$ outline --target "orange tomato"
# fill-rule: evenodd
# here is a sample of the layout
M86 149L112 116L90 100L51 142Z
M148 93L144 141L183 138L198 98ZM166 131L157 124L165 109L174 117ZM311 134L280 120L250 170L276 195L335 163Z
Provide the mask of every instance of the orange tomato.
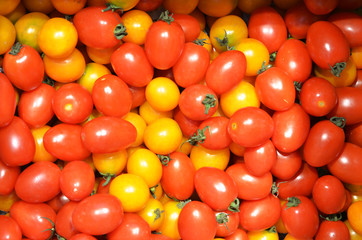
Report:
M67 15L73 15L82 9L85 5L87 1L88 0L51 0L52 3L55 9L61 13Z
M4 211L5 212L9 212L10 209L13 203L21 199L16 195L15 191L14 191L7 195L0 195L0 210Z
M77 82L84 87L90 92L92 92L93 86L96 80L101 77L107 74L111 74L110 70L108 68L101 64L95 63L87 63L84 72L82 76Z
M106 5L107 3L120 9L124 12L129 10L135 7L139 1L140 0L106 0Z
M55 8L54 7L51 1L52 0L22 0L22 2L25 8L30 12L39 12L47 14L51 13Z
M239 0L238 3L238 7L241 11L245 13L250 14L256 9L262 7L268 6L271 5L272 1L273 0Z
M131 147L135 147L140 146L143 142L144 132L147 125L145 120L138 114L133 112L129 112L126 116L123 117L123 119L131 123L136 128L137 132L137 137L134 143L129 146Z
M178 229L178 221L179 215L182 209L182 202L178 202L170 199L164 205L164 219L161 225L157 230L157 231L162 232L162 234L170 238L175 239L181 239Z
M353 228L351 226L348 220L348 219L343 222L346 224L346 225L349 231L350 235L350 240L362 240L362 235L359 234L355 232Z
M112 153L100 154L92 154L92 158L95 169L103 175L109 176L108 175L115 177L115 176L120 174L125 168L127 163L128 158L128 154L126 149L116 152Z
M194 17L198 20L200 26L200 30L203 31L205 29L206 23L205 15L197 8L188 15L190 15Z
M131 10L127 12L122 16L122 22L123 24L126 28L127 35L122 38L122 41L127 42L131 42L139 45L143 45L145 42L146 34L153 22L151 17L144 11L138 10Z
M173 112L172 110L170 111L163 112L155 110L146 100L139 108L139 115L144 119L147 124L151 124L152 123L156 120L162 118L172 118L173 116Z
M172 13L181 14L188 14L195 10L198 4L199 0L163 0L163 4L164 8L168 10Z
M26 10L22 3L19 3L18 5L13 11L6 15L4 16L7 18L14 24L16 23L19 18L26 14Z
M356 65L357 69L362 69L362 46L359 46L357 47L352 48L351 52L351 54L352 52L351 57Z
M200 145L197 145L192 147L190 154L190 158L196 170L203 167L214 167L223 170L225 170L229 162L230 156L230 152L229 148L227 148L219 150L213 150L205 148Z
M4 54L5 53L9 50L10 50L13 45L15 41L16 35L16 31L14 26L12 22L4 16L0 15L0 55Z
M45 148L43 144L43 137L44 135L51 127L47 125L44 126L36 129L31 129L31 132L34 138L35 144L35 154L32 161L34 162L45 161L53 162L57 160L57 158L50 154Z
M238 0L226 0L222 1L218 0L199 0L198 7L200 11L209 16L216 17L221 17L227 15L234 10L238 3Z
M208 35L204 31L200 31L199 37L196 39L204 43L201 45L208 50L207 51L211 54L213 46L212 48L212 46L211 41Z
M350 224L352 228L357 234L362 235L362 201L358 201L352 203L347 210L347 216L349 223Z
M0 0L0 15L6 15L10 13L15 10L18 5L20 2L20 0Z
M245 147L242 146L234 142L232 142L229 146L230 151L235 155L241 157L243 156L245 151Z

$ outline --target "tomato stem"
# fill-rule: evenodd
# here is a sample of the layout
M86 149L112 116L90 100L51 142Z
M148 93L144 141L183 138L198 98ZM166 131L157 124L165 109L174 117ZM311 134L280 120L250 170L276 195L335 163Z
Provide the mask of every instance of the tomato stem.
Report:
M47 240L51 240L53 237L55 233L55 226L54 222L50 219L46 217L40 217L45 219L47 220L51 223L52 227L53 228L49 228L42 231L43 232L47 231L51 231L51 234L49 238L47 238Z
M266 61L263 61L261 68L259 69L257 73L258 75L264 72L273 66L269 64L267 65L266 66Z
M111 10L113 12L118 10L122 10L121 11L123 14L123 9L115 4L111 3L106 3L106 6L108 6L104 9L102 9L102 12L105 12Z
M156 199L156 195L155 194L156 188L158 185L158 184L154 186L149 189L150 191L150 193L154 199Z
M209 44L205 42L207 40L205 39L197 39L193 41L194 44L202 46L205 44Z
M169 11L167 10L161 13L159 19L157 20L161 20L169 24L170 24L174 21L173 14L169 15Z
M269 55L269 60L270 62L274 62L276 58L277 54L277 52L274 52Z
M229 217L228 217L229 215L224 212L220 212L222 213L218 213L216 216L216 220L218 224L224 224L225 228L230 232L230 230L228 228L227 224L229 221Z
M161 214L165 211L163 209L162 211L158 208L156 209L155 209L153 213L155 214L154 223L157 219L161 218Z
M342 218L342 214L340 213L335 213L337 214L332 214L325 217L326 216L320 215L321 218L326 220L329 221L335 221L333 222L340 221Z
M330 65L329 65L331 69L331 72L334 76L339 77L340 77L341 72L344 70L347 64L346 62L338 62L340 63L336 63L333 67Z
M23 46L20 42L16 42L11 48L11 51L10 49L9 54L16 56L20 51L23 47Z
M119 40L120 40L124 37L128 35L128 33L126 31L126 27L121 23L119 23L114 30L114 36Z
M116 177L116 176L115 174L105 173L107 174L101 173L100 174L104 177L102 178L106 181L101 185L104 187L108 185L112 178Z
M345 128L344 127L346 124L346 119L343 117L339 117L335 116L333 117L332 117L329 119L332 123L341 128Z
M279 182L277 185L276 182L273 182L271 189L271 192L273 196L278 197L279 195L279 185L282 183L286 183L286 181L281 181L283 182Z
M205 112L203 112L207 115L209 111L209 110L211 107L215 107L217 102L217 101L216 97L212 94L206 94L205 98L202 102L203 105L205 105Z
M202 129L197 129L197 132L193 135L187 140L185 141L187 142L193 146L196 146L198 142L199 143L201 144L204 143L205 139L206 139L206 135L205 134L206 130L209 130L209 134L211 134L210 126L206 126Z
M240 200L238 198L234 198L236 199L232 202L230 204L228 208L229 211L234 212L239 212Z
M168 166L168 164L170 161L171 160L170 155L164 156L166 155L163 155L157 154L157 156L160 160L162 165L167 166Z
M0 210L0 215L5 215L9 213L10 212L6 211Z
M299 198L295 197L291 197L287 199L288 201L286 205L287 206L286 210L287 209L291 207L297 207L301 202L301 200Z
M178 202L177 207L178 209L182 209L187 203L191 202L190 198L189 200L181 201Z
M224 38L221 39L217 37L215 37L216 41L220 44L219 45L223 47L224 46L226 46L228 49L228 46L229 40L227 36L227 32L224 28L225 35Z

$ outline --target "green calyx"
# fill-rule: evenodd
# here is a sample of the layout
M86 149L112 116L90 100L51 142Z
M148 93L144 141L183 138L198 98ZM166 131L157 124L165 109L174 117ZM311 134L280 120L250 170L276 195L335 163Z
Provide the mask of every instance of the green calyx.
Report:
M257 73L258 75L264 72L273 66L269 64L267 65L266 66L266 61L263 61L261 68L259 69Z
M228 228L227 224L229 221L228 213L227 215L225 212L220 212L222 213L218 213L216 216L216 220L218 224L224 224L225 228L230 232L230 230Z
M301 202L302 201L298 198L296 197L292 197L288 198L288 200L286 206L287 206L286 209L293 207L297 207Z
M333 116L335 117L332 117L329 119L332 123L341 128L345 128L344 127L346 124L346 119L343 117L339 117Z
M114 30L114 36L119 40L120 40L124 37L128 35L128 33L126 31L126 27L121 23L119 24L118 24Z
M165 211L163 209L162 211L158 208L156 209L155 209L153 213L155 214L154 223L157 219L161 218L161 214Z
M156 194L155 196L156 189L158 186L158 184L154 186L149 189L150 193L155 200L156 198Z
M168 164L170 161L171 160L170 155L164 156L166 155L163 155L157 154L157 156L160 160L162 165L164 166L168 166Z
M224 46L228 48L229 40L227 35L227 31L224 29L225 34L223 38L221 39L217 37L215 37L215 39L221 47L225 47Z
M193 41L194 44L202 46L205 44L207 44L209 43L206 43L206 39L197 39Z
M270 62L274 62L276 58L277 54L277 52L274 52L269 55L269 60Z
M115 174L105 173L107 174L101 173L100 173L105 181L102 185L104 187L108 185L112 178L116 177L116 176Z
M205 112L203 112L207 115L209 112L210 108L215 107L217 103L217 101L216 97L212 94L206 94L206 95L203 101L202 102L202 103L205 107Z
M11 50L9 52L10 55L16 56L20 51L23 47L23 46L20 42L16 42L11 48Z
M341 63L337 63L333 66L332 66L328 64L331 69L331 72L334 76L339 77L340 77L341 72L344 70L347 64L346 62L339 62Z
M180 209L181 209L188 203L192 201L189 199L190 200L180 201L177 203L177 208Z
M174 21L173 14L170 15L168 10L165 11L161 13L159 18L157 19L160 20L161 20L169 24L170 24Z
M112 12L120 10L123 14L123 9L115 4L111 3L106 3L106 6L108 6L104 9L102 9L102 12L105 12L111 10Z
M206 139L206 135L205 134L206 130L209 130L209 134L211 134L211 131L209 126L207 126L202 129L197 129L197 132L189 138L186 142L187 142L193 146L196 146L198 142L199 143L201 144L204 143L205 139Z
M237 198L235 198L233 202L231 202L228 208L229 211L234 212L239 212L240 200Z

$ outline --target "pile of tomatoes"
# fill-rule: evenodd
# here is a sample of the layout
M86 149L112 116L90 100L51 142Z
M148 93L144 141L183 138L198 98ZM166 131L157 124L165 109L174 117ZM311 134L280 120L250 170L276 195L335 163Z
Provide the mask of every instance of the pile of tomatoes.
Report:
M361 0L224 0L0 0L0 239L57 239L80 240L90 239L189 240L267 240L284 239L293 240L362 239L362 33Z

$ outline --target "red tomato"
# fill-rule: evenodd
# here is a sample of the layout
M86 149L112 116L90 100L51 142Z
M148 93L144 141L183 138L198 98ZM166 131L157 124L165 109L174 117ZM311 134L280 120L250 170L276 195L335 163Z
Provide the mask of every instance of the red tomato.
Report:
M326 2L327 1L319 0L304 0L304 2L309 11L317 15L323 15L327 14L331 12L336 8L339 1L337 0L330 0Z
M48 219L50 219L53 223L55 222L56 214L54 210L48 205L44 203L29 203L21 200L13 203L10 209L10 215L18 224L20 228L23 235L28 238L33 239L46 240L51 236L51 232L52 224Z
M131 239L136 240L140 240L149 239L151 236L151 232L150 227L146 221L141 217L135 213L125 213L123 219L121 223L115 230L110 233L107 234L107 239L110 240L127 240Z
M297 238L313 238L316 233L318 229L319 223L319 215L317 209L313 203L310 199L304 196L296 196L288 199L288 201L283 204L281 214L282 220L288 232L293 236Z
M154 70L151 64L147 58L146 54L143 48L136 44L132 43L124 43L116 50L112 53L111 58L111 64L113 69L117 75L124 81L128 84L135 87L143 87L147 85L153 78ZM142 71L139 70L142 69Z
M91 153L83 144L81 136L82 127L78 125L68 124L62 123L52 127L44 134L43 141L44 146L47 151L52 155L59 159L66 161L71 161L82 160L88 157Z
M230 204L232 204L237 197L238 191L236 184L232 178L228 174L222 170L216 168L210 167L202 167L196 171L194 178L195 189L200 199L215 211L223 211L229 208Z
M185 137L190 137L196 132L198 128L201 123L201 121L192 120L188 118L181 112L179 108L176 108L174 112L174 119L178 124L180 127L182 132Z
M194 183L195 169L193 164L190 158L186 154L179 152L174 152L169 155L170 161L166 163L163 163L162 172L162 177L160 182L162 187L164 191L169 197L173 197L179 200L185 200L191 197L191 196L194 191ZM182 181L179 180L182 179Z
M1 111L0 116L0 127L4 127L8 125L12 120L14 116L16 108L16 94L14 88L8 78L2 73L0 73L0 107Z
M7 195L11 193L14 190L15 184L20 173L20 168L19 166L11 167L8 166L0 160L0 183L1 181L0 188L0 195Z
M159 233L152 233L151 236L150 240L172 240L172 238L166 236Z
M95 175L91 166L87 163L83 161L72 161L67 164L63 169L60 175L60 188L62 192L66 197L72 201L81 201L92 193L94 187L95 181Z
M360 146L358 147L362 147L362 122L359 123L354 125L351 125L346 128L345 127L346 141L354 144Z
M181 87L185 88L194 84L196 84L202 81L209 66L210 60L210 55L208 51L202 46L198 45L194 43L189 42L185 44L182 53L176 63L172 68L173 75L176 83Z
M362 185L362 175L360 174L360 170L362 166L362 148L354 144L346 142L344 146L342 151L337 158L328 164L328 168L331 173L343 182L351 184Z
M114 75L108 74L96 80L92 92L92 97L94 105L100 113L106 116L122 117L126 115L131 109L132 103L132 95L126 83L118 77Z
M129 86L129 89L132 95L132 104L131 109L133 109L140 106L144 103L146 99L145 98L145 87L137 87Z
M0 215L0 239L4 239L21 240L22 238L22 233L20 228L16 221L14 221L14 219L8 216L2 215Z
M111 11L101 11L106 7L102 6L95 6L93 7L86 7L79 11L74 15L73 22L76 29L77 29L79 40L87 46L95 48L110 48L116 46L120 41L124 34L120 25L121 19L117 12Z
M13 85L18 88L25 91L35 90L34 89L41 85L44 75L44 65L41 57L37 51L33 48L29 46L17 43L4 55L3 64L3 69L6 75Z
M267 48L270 53L277 52L280 47L287 39L287 29L285 23L283 19L277 11L271 7L267 6L268 7L263 7L259 8L252 12L250 17L248 26L249 34L249 38L254 38L262 42Z
M198 21L195 17L192 16L187 14L182 14L176 13L171 16L175 19L173 20L180 25L185 35L185 42L191 42L197 39L200 34L200 25Z
M321 167L329 163L337 158L343 148L345 139L345 135L341 125L345 123L337 123L331 120L322 120L315 124L310 130L307 138L304 144L303 148L303 152L304 160L310 165L314 167Z
M52 118L54 114L52 106L52 99L56 92L54 88L47 84L42 83L39 87L31 91L25 92L21 94L18 106L18 113L21 118L27 123L30 128L39 128L47 124Z
M72 222L72 215L74 211L74 210L79 203L80 202L70 201L61 207L57 213L56 219L55 222L55 227L57 234L67 239L71 238L72 236L77 234L79 231L75 229L75 228Z
M339 220L336 221L332 220L324 220L319 226L319 228L317 234L316 234L314 239L317 240L323 240L327 239L332 240L344 239L348 240L352 238L351 237L348 228L345 223Z
M79 233L75 235L68 239L71 240L97 240L97 238L96 238L91 235L82 233Z
M221 53L212 61L206 72L205 79L207 86L219 95L224 93L228 91L238 84L244 78L246 70L246 58L243 52L236 50L230 50Z
M114 117L101 116L92 120L88 122L83 126L82 133L82 139L85 146L88 149L93 153L109 153L118 151L126 148L133 143L136 139L137 135L137 131L135 127L129 122L125 120Z
M217 225L216 218L214 213L210 207L206 204L202 202L198 201L191 201L184 206L181 211L179 215L178 224L178 230L180 235L183 240L192 240L197 239L202 240L213 239L216 233Z
M273 120L268 113L263 110L259 108L253 107L246 107L240 109L233 114L230 118L228 127L228 131L231 138L234 142L242 146L247 147L255 147L259 146L264 143L273 135L274 129L274 125Z
M15 185L15 191L18 197L25 201L32 203L38 203L48 201L55 197L59 194L60 190L59 182L61 170L55 163L51 162L43 161L45 162L38 162L34 163L28 167L19 175Z
M247 169L244 163L236 163L226 168L226 173L233 179L236 184L238 191L238 198L245 200L256 200L264 198L269 195L273 182L273 177L270 172L265 174L264 176L257 177L251 174Z
M280 111L273 114L272 118L274 122L274 131L273 135L271 139L274 145L279 151L288 153L295 151L302 146L306 139L310 128L310 122L309 115L304 111L300 105L294 104L292 107L285 111Z
M284 153L279 151L276 151L277 155L276 160L274 164L271 169L271 174L272 172L273 176L281 180L287 180L292 178L298 171L301 168L302 164L302 157L301 152L297 150L297 151L292 152L288 153Z
M0 128L0 159L8 166L22 166L27 164L31 162L34 156L35 152L35 142L32 134L29 128L24 121L20 118L15 116L9 125L5 127Z
M101 235L106 234L116 229L121 223L124 215L123 210L122 204L118 198L112 195L108 194L95 194L84 199L76 206L73 212L72 217L72 222L74 226L78 231L92 235ZM103 224L106 222L108 224Z
M234 233L224 239L227 240L247 240L249 239L247 235L246 231L242 230L243 229L238 228Z
M168 16L168 11L162 13L163 17L159 20L153 23L149 29L146 36L145 44L144 44L146 55L153 67L163 70L168 69L175 65L182 52L184 46L185 40L185 35L181 27L178 23L174 22L172 17Z
M61 207L70 201L61 191L58 195L49 201L45 202L56 212L58 212Z
M246 200L241 203L240 206L239 218L241 227L248 231L260 231L272 227L278 220L280 218L281 208L280 200L270 193L267 197L257 200Z
M227 210L228 211L220 212L215 212L216 219L218 224L217 226L216 235L218 237L225 237L229 236L235 232L238 228L239 224L239 214L238 212L234 212Z
M340 212L343 208L345 204L346 200L346 196L345 189L343 183L339 179L334 176L330 175L325 175L316 180L314 185L312 193L314 203L318 209L320 211L326 214L334 214Z

